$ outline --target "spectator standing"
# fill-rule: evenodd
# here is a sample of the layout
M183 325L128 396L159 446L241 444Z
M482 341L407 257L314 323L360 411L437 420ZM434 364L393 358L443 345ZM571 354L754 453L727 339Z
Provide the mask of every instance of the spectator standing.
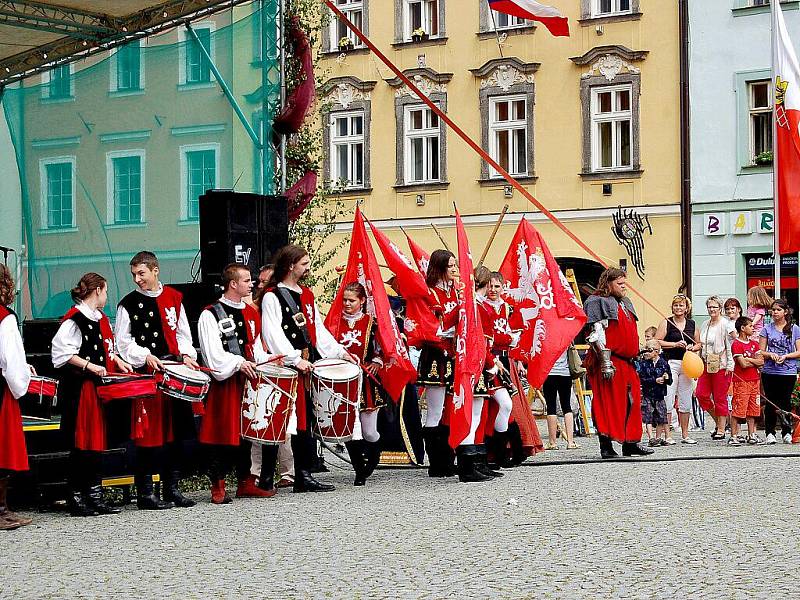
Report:
M670 365L660 356L661 351L659 342L653 339L645 342L644 357L636 364L640 379L642 394L642 418L645 425L651 447L662 445L666 446L676 444L669 434L669 422L667 416L665 398L671 377Z
M672 316L662 321L657 328L656 338L659 342L663 352L662 358L669 364L671 372L670 382L665 399L668 418L671 422L671 410L677 405L678 417L681 433L682 443L689 444L697 444L696 440L689 438L689 420L692 409L692 399L693 385L691 379L682 372L682 360L686 350L697 351L700 347L699 333L695 321L690 318L692 305L690 299L682 293L673 297L671 308Z
M731 339L728 333L728 322L722 315L723 305L719 296L713 295L706 302L709 318L702 326L700 332L701 354L704 364L704 371L699 379L695 393L702 408L715 416L716 428L710 437L714 440L723 440L725 436L725 426L729 413L727 396L731 381L734 365L731 349Z
M751 319L747 317L739 317L736 321L735 325L738 335L732 344L732 353L735 361L733 387L731 430L729 445L736 446L741 444L739 437L739 421L747 419L748 435L746 439L748 444L758 444L762 441L756 436L755 419L760 415L759 396L760 386L759 367L763 366L764 360L758 343L750 339L753 329L753 324Z
M567 449L574 449L579 448L573 439L574 427L574 419L571 404L571 398L573 386L573 381L569 370L568 359L569 350L565 350L553 366L541 389L546 401L547 410L548 442L544 449L549 450L558 450L556 440L558 424L557 410L559 401L564 418L564 429L567 440Z
M758 342L761 331L766 324L767 312L773 304L773 300L762 286L752 286L747 293L747 315L753 322L753 339Z
M777 412L773 403L783 410L790 410L791 397L797 378L797 359L800 355L800 327L791 323L792 310L784 299L776 299L771 306L772 322L764 327L760 334L760 347L764 360L761 378L766 399L765 408L765 418L766 444L776 444L776 432ZM791 443L791 423L783 419L781 434L785 443Z

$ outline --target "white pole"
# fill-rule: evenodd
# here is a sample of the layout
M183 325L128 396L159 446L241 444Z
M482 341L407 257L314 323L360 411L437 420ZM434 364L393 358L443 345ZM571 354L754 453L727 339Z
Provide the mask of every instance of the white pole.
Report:
M772 80L771 84L773 109L772 130L773 161L772 166L774 216L773 221L774 271L774 296L777 300L781 294L781 285L780 281L781 269L781 259L779 249L779 209L777 167L778 161L777 126L777 108L775 100L777 70L777 46L778 42L777 27L777 11L781 10L779 2L772 2L771 39L772 69Z

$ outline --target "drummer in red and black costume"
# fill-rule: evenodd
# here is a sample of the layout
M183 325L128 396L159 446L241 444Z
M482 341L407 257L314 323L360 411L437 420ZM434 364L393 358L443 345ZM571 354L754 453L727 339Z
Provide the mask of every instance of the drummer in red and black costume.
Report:
M167 358L178 361L192 368L198 368L197 358L180 292L159 282L159 261L152 252L141 251L130 260L131 275L138 288L124 297L117 307L115 334L120 356L135 368L144 372L162 371L164 367L162 360ZM159 509L194 506L195 502L185 497L178 488L183 457L183 443L196 437L192 403L158 393L156 397L134 402L133 435L137 448L136 467L137 504L140 509ZM159 499L154 492L152 478L153 473L160 473L164 500Z
M286 356L284 362L301 373L298 383L297 400L295 404L296 420L296 433L292 434L291 442L295 463L294 492L317 492L334 490L334 486L320 483L310 473L315 444L310 429L312 414L310 393L307 378L301 376L310 373L313 362L321 358L339 358L353 362L357 362L333 337L324 325L311 290L299 283L310 274L311 260L306 250L296 245L289 245L280 249L273 258L274 271L262 301L262 333L269 351ZM269 466L264 464L262 470Z
M261 321L259 312L244 300L250 295L253 285L252 276L246 266L239 264L228 264L222 274L224 293L218 302L202 311L198 324L198 335L201 353L205 364L211 371L212 379L198 440L207 450L213 504L224 504L232 502L225 489L225 477L232 468L236 469L238 481L237 497L270 497L276 495L271 480L269 489L262 489L256 486L256 477L250 474L251 458L251 443L241 438L241 411L246 377L252 379L257 377L257 365L276 358L265 351L261 335ZM277 358L272 364L281 365L283 360Z
M107 301L107 283L105 278L95 272L84 274L70 293L76 305L62 318L61 325L52 342L51 356L54 367L60 370L60 385L59 394L62 404L61 432L70 451L68 508L73 516L94 516L100 514L119 514L121 509L108 505L103 498L101 474L101 452L107 449L106 422L104 407L96 392L96 379L115 372L132 373L133 368L115 354L114 337L109 319L102 311Z
M433 310L440 323L436 342L426 342L422 345L418 365L418 377L417 384L426 388L427 411L423 432L429 463L428 475L432 477L443 477L455 475L453 452L449 444L449 426L441 424L447 388L452 385L454 368L454 339L458 316L458 301L455 283L459 274L456 260L451 251L439 249L431 254L426 279L432 298Z
M351 282L344 287L342 298L342 311L338 342L361 362L366 372L362 380L362 395L359 413L360 439L354 439L345 443L355 472L354 486L365 486L366 479L375 471L380 459L380 435L377 428L378 412L384 403L373 380L377 376L379 368L383 365L373 328L375 320L365 310L367 295L364 286L358 282Z
M637 325L638 318L631 302L626 296L626 272L618 268L608 268L600 275L596 292L585 301L584 305L589 333L587 340L591 348L585 360L588 376L593 392L592 415L598 434L602 458L612 458L618 456L613 448L612 439L621 442L623 456L652 454L653 450L640 446L642 432L640 380L632 362L639 352Z
M8 306L14 302L15 284L8 269L4 264L0 264L0 530L12 530L30 524L32 520L18 515L9 510L6 499L11 473L27 471L29 467L21 413L18 400L27 393L34 370L26 362L26 357L16 315Z

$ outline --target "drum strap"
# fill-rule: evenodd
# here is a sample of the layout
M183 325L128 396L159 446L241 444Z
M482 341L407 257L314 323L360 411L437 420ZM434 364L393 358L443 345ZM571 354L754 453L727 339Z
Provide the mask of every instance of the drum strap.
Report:
M235 355L240 356L244 355L242 348L240 347L236 333L236 327L233 319L226 313L221 304L218 302L212 305L211 309L217 320L219 325L219 329L223 344L228 352Z
M284 300L289 308L292 312L292 316L305 341L306 345L311 346L311 339L307 327L307 323L300 325L297 319L294 319L297 315L303 316L303 321L305 321L304 315L302 313L300 308L290 293L286 288L278 286L276 290Z

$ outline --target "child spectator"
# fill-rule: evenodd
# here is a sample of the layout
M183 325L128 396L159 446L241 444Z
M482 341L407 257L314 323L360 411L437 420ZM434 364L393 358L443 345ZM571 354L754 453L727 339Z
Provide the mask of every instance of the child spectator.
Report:
M643 422L646 427L650 446L666 446L675 444L670 435L665 398L667 391L667 387L671 381L671 371L669 365L660 355L660 345L655 339L645 342L644 358L637 363L641 383L642 395L641 409Z
M747 290L747 312L746 316L752 320L753 328L752 340L758 341L760 333L766 323L765 321L767 312L772 305L773 300L762 286L754 286Z
M735 360L733 386L731 433L728 444L732 446L742 445L739 435L739 422L746 419L748 430L747 443L753 445L764 442L756 436L755 420L760 414L759 396L760 384L759 367L764 365L764 359L761 353L759 343L752 339L754 328L753 320L748 317L739 317L736 321L735 325L738 336L732 343L732 353Z
M652 326L649 327L644 330L644 341L647 342L651 340L655 339L656 334L657 332L657 328Z

